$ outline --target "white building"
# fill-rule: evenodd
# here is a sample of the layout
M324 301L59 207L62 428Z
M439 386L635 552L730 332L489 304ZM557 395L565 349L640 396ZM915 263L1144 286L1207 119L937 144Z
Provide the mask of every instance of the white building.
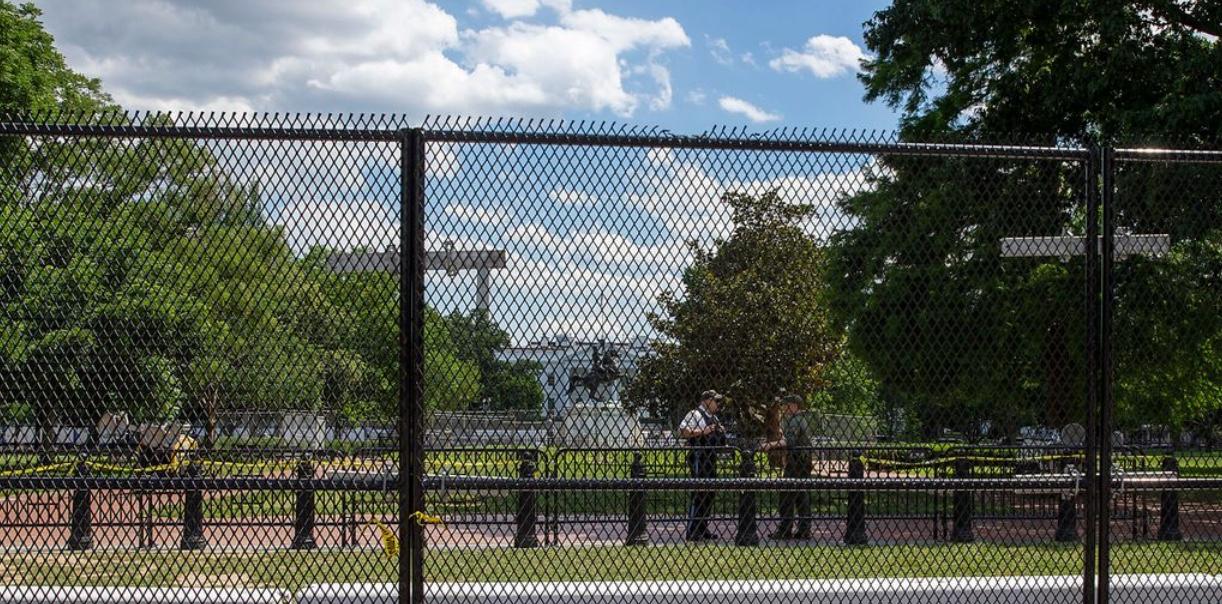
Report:
M580 386L570 394L570 377L575 372L579 373L589 368L591 363L592 350L599 345L599 341L575 340L563 334L544 341L536 341L523 346L511 347L498 352L498 359L510 362L525 360L537 362L541 367L538 378L545 395L543 412L562 414L575 402L585 395ZM620 400L620 390L636 373L638 360L649 352L648 341L642 336L626 342L605 342L608 347L618 352L620 367L624 376L618 380L610 392L610 400Z

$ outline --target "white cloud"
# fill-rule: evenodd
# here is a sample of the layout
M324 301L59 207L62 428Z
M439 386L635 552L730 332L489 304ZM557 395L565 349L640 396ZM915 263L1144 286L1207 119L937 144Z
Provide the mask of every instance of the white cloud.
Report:
M787 202L815 205L817 212L804 227L820 240L853 224L835 205L836 200L866 188L865 172L874 169L865 156L806 154L780 167L769 161L761 165L736 154L686 149L652 149L613 154L617 162L616 180L591 181L589 175L555 180L539 174L515 184L511 194L481 197L464 188L439 187L433 200L438 209L427 224L427 249L439 249L448 238L460 249L505 249L507 268L494 272L492 313L516 343L563 333L579 337L629 338L654 334L644 315L658 309L658 294L666 290L682 292L681 273L693 262L689 239L708 249L714 239L729 236L733 227L730 208L719 200L728 190L758 195L776 188ZM306 221L332 229L362 229L351 235L329 235L327 239L345 242L371 240L371 234L393 232L393 225L382 225L344 205L324 209L311 205L293 209L316 217ZM425 284L429 303L444 312L469 309L475 300L474 277L467 273L451 276L431 271ZM535 156L503 153L488 149L466 159L484 171L522 172ZM582 158L596 165L612 156ZM589 212L590 203L607 211Z
M426 152L425 163L428 177L447 179L452 178L458 174L462 167L457 152L460 143L446 142L431 142L426 145Z
M568 205L594 205L598 203L597 198L587 192L578 190L573 190L557 188L548 192L547 196L552 202Z
M483 0L482 2L485 7L500 15L502 17L508 19L524 17L534 15L540 6L539 0Z
M478 207L462 204L452 204L446 207L446 212L454 217L484 225L494 226L503 224L509 215L504 208L490 208Z
M719 106L725 111L743 116L755 123L761 123L779 120L783 116L768 112L754 105L749 102L735 97L723 96L718 101Z
M670 75L663 62L666 52L691 44L681 25L673 18L643 19L610 14L598 9L574 10L567 0L484 0L486 8L512 21L496 28L464 29L454 15L428 0L372 0L342 5L338 0L246 0L127 2L84 0L72 3L47 3L45 21L75 68L100 77L116 98L135 109L322 110L396 111L417 119L427 113L558 115L568 111L608 111L626 118L643 105L658 110L671 104Z
M280 208L273 208L268 215L269 221L282 226L290 246L297 253L307 252L312 247L320 245L342 250L349 250L358 247L380 250L397 243L399 236L397 218L393 210L383 204L368 201L334 202L312 200L289 203Z
M727 66L733 65L734 61L733 53L729 46L727 41L723 38L711 38L706 35L706 42L709 47L709 51L714 60L718 63Z
M686 98L688 102L694 105L703 105L707 98L706 93L701 89L693 89L688 93Z
M787 48L783 50L781 55L768 63L773 70L791 72L808 71L818 78L829 78L858 71L860 67L860 62L866 58L866 53L847 37L836 37L825 35L818 35L810 38L802 49L797 51Z

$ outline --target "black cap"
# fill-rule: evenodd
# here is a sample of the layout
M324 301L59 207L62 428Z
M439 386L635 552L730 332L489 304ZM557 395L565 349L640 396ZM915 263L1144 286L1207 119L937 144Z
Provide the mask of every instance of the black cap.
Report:
M802 396L797 394L788 394L780 397L780 402L784 404L796 404L800 405L804 403L804 400Z

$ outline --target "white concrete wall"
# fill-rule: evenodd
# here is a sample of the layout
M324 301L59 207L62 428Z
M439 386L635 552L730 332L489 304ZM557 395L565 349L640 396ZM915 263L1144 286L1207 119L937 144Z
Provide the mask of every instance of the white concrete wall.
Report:
M661 602L667 604L874 604L882 601L892 604L972 604L983 603L1030 604L1079 604L1082 600L1080 576L1029 576L1025 577L994 577L895 579L890 578L794 581L695 581L544 583L443 583L426 585L426 601L432 604L618 604L622 602ZM303 589L295 596L283 590L228 588L170 588L0 587L0 604L82 604L86 603L141 604L251 603L270 604L398 604L395 584L318 584ZM1222 601L1222 575L1123 575L1112 578L1112 602L1119 604L1162 602L1170 604L1214 604Z
M718 581L539 583L447 583L426 585L426 602L442 604L617 604L621 602L663 602L667 604L794 604L818 603L837 604L913 603L971 604L994 602L1012 604L1079 604L1082 600L1082 578L1071 576L1035 576L1031 577L981 577L959 578L817 580L807 581ZM1222 575L1123 575L1112 578L1112 602L1119 604L1154 602L1182 604L1215 604L1222 601ZM395 604L398 590L391 584L333 584L311 586L298 594L298 604Z
M0 602L7 604L94 604L237 604L242 603L265 604L291 604L294 596L286 590L235 588L148 588L126 587L55 587L2 586L0 590Z

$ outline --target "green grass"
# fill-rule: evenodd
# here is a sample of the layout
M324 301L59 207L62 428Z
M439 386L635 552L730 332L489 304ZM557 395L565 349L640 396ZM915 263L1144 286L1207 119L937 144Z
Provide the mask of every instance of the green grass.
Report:
M532 550L500 549L429 549L425 561L426 580L442 582L573 581L760 579L1053 575L1079 575L1082 551L1078 546L969 544L896 546L812 546L740 548L726 545L694 546L541 548ZM25 553L0 555L0 581L12 585L243 586L297 589L316 582L384 582L397 580L397 564L379 551L348 551L220 553L198 552L147 552ZM1112 555L1114 573L1222 573L1222 544L1176 544L1144 543L1116 545Z

